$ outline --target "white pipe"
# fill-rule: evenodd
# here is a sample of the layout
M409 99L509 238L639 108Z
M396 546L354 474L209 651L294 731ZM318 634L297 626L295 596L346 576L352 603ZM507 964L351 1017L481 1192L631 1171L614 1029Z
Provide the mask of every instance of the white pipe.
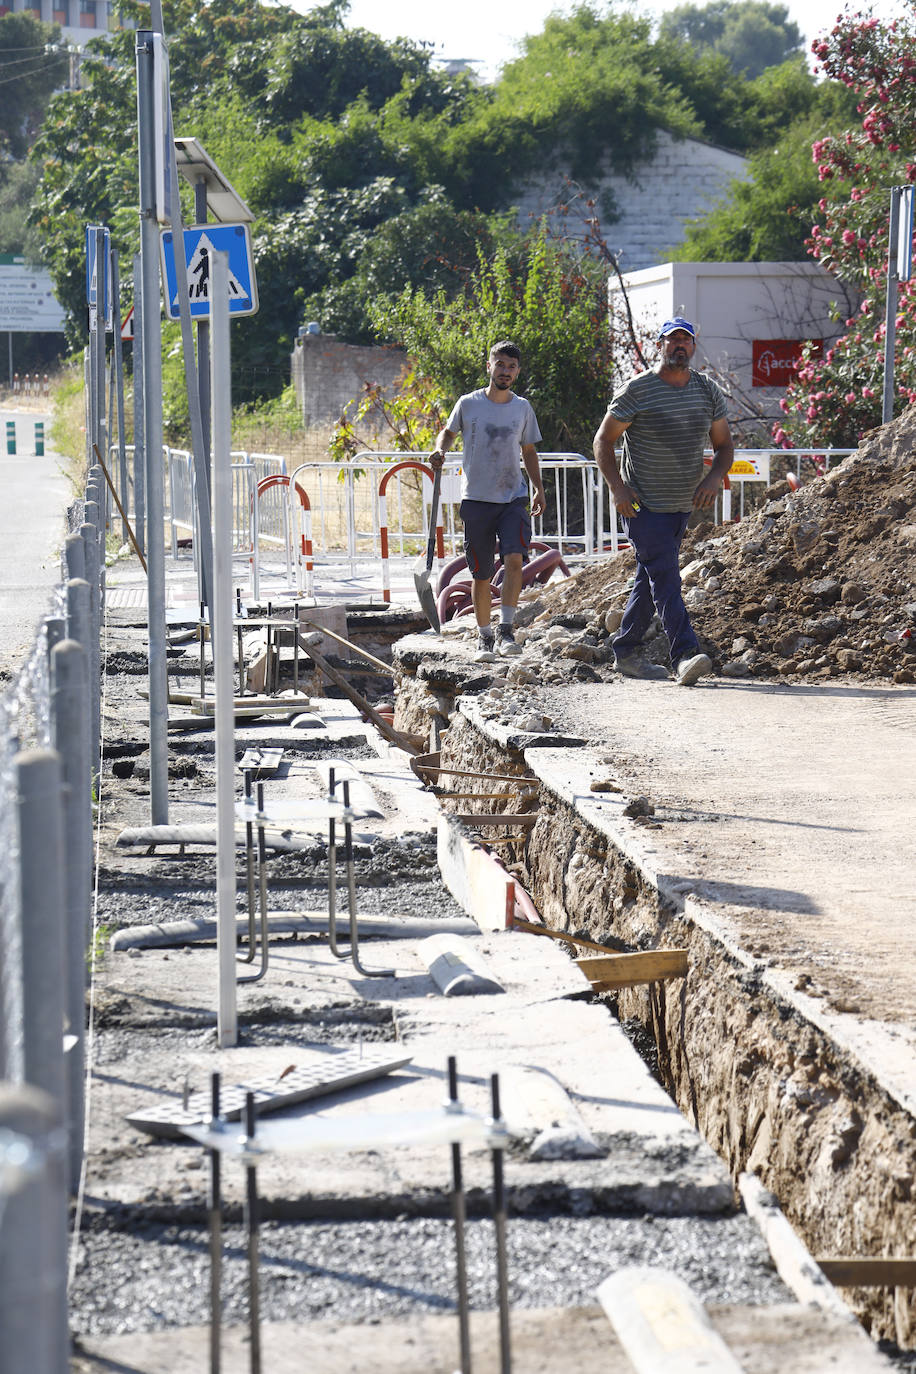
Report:
M237 1044L235 818L234 698L232 557L233 505L231 458L231 396L228 255L219 252L211 254L211 399L212 486L214 525L214 603L211 609L211 631L214 669L217 855L218 1044L221 1048Z

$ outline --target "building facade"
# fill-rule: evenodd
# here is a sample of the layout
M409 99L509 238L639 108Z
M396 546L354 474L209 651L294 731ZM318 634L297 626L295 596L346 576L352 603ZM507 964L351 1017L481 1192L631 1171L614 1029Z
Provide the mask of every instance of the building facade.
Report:
M30 3L26 0L0 0L0 15L12 12L28 12L42 22L59 24L66 42L81 48L90 38L110 30L134 26L125 24L121 17L118 5L111 0L42 0L38 3Z

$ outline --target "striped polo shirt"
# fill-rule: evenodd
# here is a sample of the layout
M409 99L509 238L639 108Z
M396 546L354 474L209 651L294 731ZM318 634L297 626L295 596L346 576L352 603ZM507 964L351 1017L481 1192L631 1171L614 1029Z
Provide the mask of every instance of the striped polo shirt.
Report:
M608 408L611 415L630 425L622 439L621 475L648 509L660 512L688 512L692 509L694 492L703 474L703 455L712 421L727 417L725 397L718 385L705 374L692 370L685 387L669 386L654 370L639 374L630 379L614 396Z

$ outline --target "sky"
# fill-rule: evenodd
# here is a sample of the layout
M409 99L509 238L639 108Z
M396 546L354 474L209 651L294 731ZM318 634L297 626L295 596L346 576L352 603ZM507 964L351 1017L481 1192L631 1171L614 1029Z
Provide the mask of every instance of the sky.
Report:
M493 0L459 0L459 4L432 0L351 0L347 26L366 28L389 40L402 35L432 44L434 57L476 59L481 63L476 69L486 80L495 76L499 66L517 56L517 42L524 33L538 33L550 12L567 13L572 7L571 0L526 0L523 5L500 4ZM776 0L787 5L789 15L806 37L808 48L812 39L831 26L844 7L843 0ZM633 11L657 17L683 0L632 0ZM877 18L889 19L906 9L905 0L876 0L870 8ZM303 11L310 9L312 0L292 0L294 7ZM869 8L866 0L851 6L855 11Z

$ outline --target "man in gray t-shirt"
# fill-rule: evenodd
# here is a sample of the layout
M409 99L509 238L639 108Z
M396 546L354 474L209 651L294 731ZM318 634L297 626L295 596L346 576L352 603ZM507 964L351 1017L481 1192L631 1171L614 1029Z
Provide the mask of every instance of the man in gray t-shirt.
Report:
M671 660L679 683L690 686L713 667L709 658L701 652L681 595L679 551L691 509L710 509L735 456L722 392L710 378L689 368L696 348L696 330L690 322L678 316L663 325L659 337L663 357L654 370L635 376L615 394L594 441L595 460L607 483L636 557L636 577L614 645L617 666L624 676L665 679L669 674L659 665L642 663L635 654L657 609L669 641ZM710 472L704 476L704 450L709 440L715 452ZM623 439L620 467L615 459L615 444Z
M546 504L535 444L542 439L531 404L511 391L520 370L520 352L516 344L504 340L491 348L487 363L489 385L459 398L429 457L434 469L440 468L458 433L463 434L461 506L460 512L465 528L465 550L472 577L472 596L478 631L477 661L493 661L495 642L491 626L492 600L491 586L498 540L504 570L500 593L499 653L505 656L520 653L512 630L522 581L523 565L531 538L531 516L528 511L528 482L521 471L520 460L534 489L531 514L542 514Z

